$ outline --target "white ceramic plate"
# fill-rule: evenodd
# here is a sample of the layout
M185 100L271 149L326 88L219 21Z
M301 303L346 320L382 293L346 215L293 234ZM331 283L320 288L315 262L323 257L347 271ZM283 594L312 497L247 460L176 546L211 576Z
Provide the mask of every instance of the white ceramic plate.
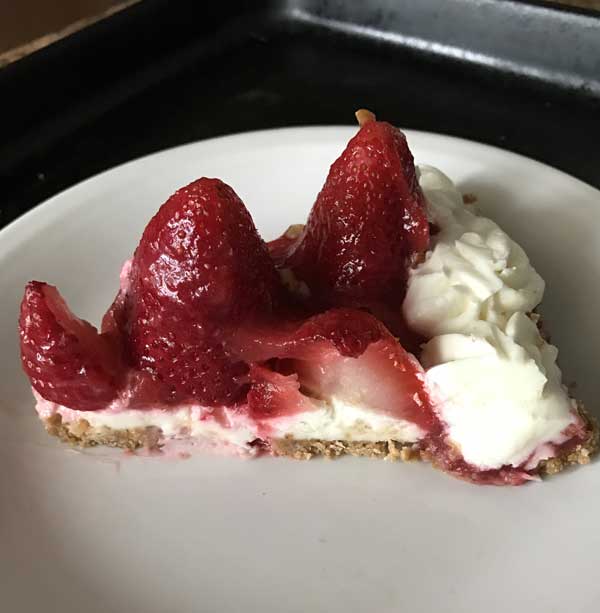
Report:
M356 459L302 463L268 458L252 461L218 457L199 457L179 461L127 457L116 451L76 452L46 436L36 418L25 378L20 372L16 326L18 306L25 281L34 278L57 284L77 314L96 322L114 296L121 262L131 254L146 222L171 192L199 176L217 176L230 183L245 201L265 239L273 238L291 223L302 222L331 164L355 129L334 127L279 130L244 134L189 145L140 159L92 178L56 196L0 232L0 610L11 612L63 611L150 613L215 611L306 612L468 611L597 612L600 604L600 463L522 488L477 487L459 482L420 464L404 465ZM436 165L453 177L464 191L477 193L483 209L525 247L548 284L543 312L559 346L566 380L578 380L578 395L592 407L600 396L600 192L564 174L525 158L480 144L432 134L407 132L417 161Z

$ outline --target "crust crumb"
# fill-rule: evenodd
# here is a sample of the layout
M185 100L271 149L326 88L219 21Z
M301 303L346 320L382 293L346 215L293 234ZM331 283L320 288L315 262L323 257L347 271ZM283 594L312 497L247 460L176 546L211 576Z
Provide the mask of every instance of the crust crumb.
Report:
M598 452L600 445L600 432L598 422L585 409L581 402L576 402L577 411L584 422L589 432L588 439L581 444L578 444L575 448L563 455L540 462L538 468L538 472L543 475L555 475L571 465L585 465L590 463L593 456Z
M271 450L273 455L287 457L299 460L307 460L315 456L322 456L328 458L334 458L345 455L383 459L393 461L411 461L419 458L419 453L413 444L405 444L390 440L375 442L308 440L296 440L288 437L271 441Z
M295 224L289 226L283 235L288 239L293 240L299 237L302 233L304 229L304 224Z

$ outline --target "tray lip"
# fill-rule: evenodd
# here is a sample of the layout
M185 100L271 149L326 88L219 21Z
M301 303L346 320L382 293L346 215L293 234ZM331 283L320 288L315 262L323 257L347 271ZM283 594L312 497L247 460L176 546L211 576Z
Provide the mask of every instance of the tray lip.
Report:
M304 132L317 130L325 138L330 134L337 134L344 130L350 138L357 127L353 124L339 124L335 125L317 124L280 127L231 133L169 147L143 155L106 169L79 182L69 186L33 206L0 229L0 259L6 256L15 246L15 240L21 227L29 222L32 215L37 215L41 209L47 205L52 206L68 192L84 188L86 184L118 169L135 164L148 158L159 157L174 151L180 151L203 144L210 146L216 143L225 144L229 141L233 142L239 138L281 137L282 143L287 135L288 139L301 138ZM580 188L590 190L600 200L600 189L556 167L541 161L510 150L474 140L443 133L400 127L410 142L411 138L432 138L458 145L471 145L482 151L503 153L550 171L578 184Z
M58 60L60 55L68 51L72 43L86 43L85 39L90 37L110 43L116 24L132 23L148 17L151 13L162 10L169 10L168 0L123 0L106 14L97 15L89 25L78 28L48 45L38 49L13 62L3 65L0 58L0 80L11 77L11 73L25 72L31 68L35 68L35 64ZM538 20L557 22L557 15L567 17L571 27L575 24L600 26L600 11L567 5L557 4L547 0L504 0L500 2L487 0L444 0L446 7L470 4L476 7L488 5L500 14L506 15L534 11ZM260 8L252 13L256 17L263 15L274 14L288 22L298 21L311 22L318 20L332 27L335 21L334 17L328 16L321 18L313 14L310 9L311 0L259 0L252 5ZM231 4L233 9L228 19L232 19L247 12L249 4L243 0L234 0ZM394 8L398 11L411 11L419 4L423 5L437 0L419 0L419 3L396 4ZM373 10L390 3L385 0L372 0L366 5ZM460 58L461 63L473 65L472 59L479 51L472 48L469 57ZM342 21L340 30L348 32L357 24L347 21ZM596 95L600 95L600 75L593 89ZM369 27L374 33L386 34L385 30ZM336 3L324 3L326 7L336 7ZM411 48L410 42L399 45ZM441 52L441 56L449 59L453 58ZM494 68L500 72L506 72L505 68ZM600 53L600 35L597 46ZM388 32L399 34L396 29ZM529 74L517 73L528 78ZM418 47L415 51L422 52ZM574 86L567 86L568 90Z
M600 36L595 34L600 28L600 11L576 11L566 7L539 0L444 0L444 17L450 18L450 25L456 26L457 14L462 19L460 27L439 27L438 0L421 0L417 3L394 3L387 0L374 0L367 6L381 9L380 21L385 15L387 25L395 18L402 22L403 32L395 25L384 28L351 18L344 3L329 3L330 13L321 12L319 0L296 0L293 11L295 18L315 27L324 27L349 36L368 38L426 55L457 63L470 69L479 68L499 75L503 74L541 83L550 87L600 100L600 77L595 59L600 57ZM538 52L537 44L523 45L504 44L506 39L533 37L534 43L540 44L551 35L553 42L550 51ZM486 22L479 19L477 10L487 10L487 18L497 18L489 36L481 36L486 27ZM551 54L553 49L562 49L560 53ZM486 43L493 40L496 31L496 42Z
M54 32L49 33L0 53L0 70L6 67L42 51L51 45L57 45L62 41L94 27L97 23L111 20L118 14L127 13L127 18L135 16L127 12L133 7L140 4L142 0L119 0L119 2L100 12L77 20ZM555 12L578 15L600 21L600 8L596 9L572 4L566 4L555 2L551 0L504 0L504 4L511 4L517 6L530 6ZM31 51L24 50L31 46ZM41 42L45 39L49 39L48 42Z
M56 112L36 115L31 122L28 110L19 112L18 95L35 91L35 75L60 67L61 58L67 58L80 44L88 58L89 46L99 42L101 48L109 45L112 32L116 31L122 39L130 24L150 23L160 11L168 10L168 0L147 0L132 4L110 16L62 40L0 70L0 89L11 92L9 105L15 109L10 121L15 126L1 148L4 153L4 160L0 166L0 176L8 178L30 170L39 154L42 159L55 151L61 138L68 138L81 128L94 128L101 114L114 112L129 99L149 88L161 86L159 82L163 74L148 54L142 54L120 72L101 79L97 88L84 89L85 94L76 98L75 104L57 108ZM295 34L300 38L312 35L299 21L295 8L309 4L311 0L260 0L252 5L256 10L252 13L253 25L267 28L280 35ZM541 10L551 14L583 15L586 22L600 25L600 12L573 11L568 7L553 4L540 0L504 0L498 4L521 8ZM248 7L248 0L232 0L225 9L216 11L220 26L210 33L210 39L223 41L223 29L233 24ZM24 184L14 181L15 206L9 203L6 217L0 212L1 226L7 227L30 209L39 196L34 195L21 199L17 191L23 189ZM591 96L588 92L569 89L570 103L589 117L600 103L600 96ZM390 53L415 53L426 62L435 62L438 70L460 70L461 61L444 56L433 60L425 53L416 49L392 49ZM182 49L169 40L164 56L166 61L176 65L177 72L187 70L189 58L180 62ZM199 47L205 39L185 38L185 50L193 50L194 61L207 55ZM135 67L148 72L148 81L135 90L131 85ZM544 94L563 96L566 91L548 82ZM464 71L477 76L478 65L466 62ZM526 87L542 89L528 78L520 80ZM127 85L127 91L122 91L115 99L114 92L124 81ZM396 0L372 0L373 5L391 4ZM504 74L503 70L493 73L483 66L480 73L489 75ZM450 3L459 3L466 0L444 0ZM488 2L493 0L469 0L475 3ZM227 127L220 131L226 135Z
M162 12L172 17L167 0L147 0L132 3L83 29L0 69L0 87L9 93L5 102L10 110L8 148L0 148L17 156L12 164L10 154L1 167L11 170L32 155L32 133L38 147L40 133L44 142L56 140L56 135L72 133L82 122L93 123L98 113L107 112L185 68L196 57L206 55L208 46L216 43L231 47L233 39L227 29L233 27L239 35L239 19L244 18L246 23L286 32L296 24L327 30L338 36L342 35L365 39L370 43L385 42L394 53L411 53L422 58L446 63L451 67L501 77L515 78L557 93L567 93L583 103L600 103L600 76L592 65L594 57L600 57L600 36L590 36L588 31L592 25L600 28L600 13L577 12L539 0L444 0L445 15L466 14L471 25L459 35L444 33L453 28L430 26L424 18L439 0L421 0L417 3L395 3L391 0L371 0L368 5L357 4L362 15L386 6L395 20L388 29L335 18L345 3L324 3L328 11L322 18L314 9L322 5L316 0L260 0L252 5L255 10L250 13L246 0L233 0L226 9L217 9L211 14L218 22L215 29L200 36L195 28L185 30L181 42L173 32L173 20L167 23L166 45L156 58L147 38L129 62L120 63L111 51L129 45L131 28L144 23L151 28L156 28L157 16ZM539 60L541 56L524 47L516 53L502 41L484 47L484 37L479 35L484 24L473 21L469 10L458 14L456 9L465 9L467 5L475 7L486 7L496 15L506 15L510 17L501 27L502 32L519 26L518 15L534 11L538 38L542 26L549 24L553 33L557 33L558 16L566 16L564 33L559 36L557 46L572 49L564 41L578 40L574 28L582 31L579 63L576 51L559 65ZM55 119L51 120L31 110L31 102L21 111L18 102L20 95L31 97L38 79L48 86L45 75L52 74L59 89L70 86L74 74L81 74L85 75L72 105L53 106ZM414 31L402 31L397 18L412 15L422 20ZM94 110L91 117L82 117L82 109ZM182 19L189 7L176 16L175 21Z
M573 13L600 19L600 9L593 9L586 7L569 4L558 3L551 0L503 0L515 4L527 4L558 11L560 12Z

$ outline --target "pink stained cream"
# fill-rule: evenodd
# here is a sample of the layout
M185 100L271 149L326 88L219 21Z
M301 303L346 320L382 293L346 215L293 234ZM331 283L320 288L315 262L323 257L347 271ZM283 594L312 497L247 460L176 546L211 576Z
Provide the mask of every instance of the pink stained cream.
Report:
M150 428L158 428L160 432L156 447L167 456L181 457L197 451L201 451L246 457L252 457L259 453L261 447L254 442L260 438L258 425L240 410L223 407L218 418L213 414L213 409L193 404L170 408L129 409L126 394L114 401L104 409L96 411L78 411L46 400L33 390L36 401L36 411L41 419L46 420L60 414L63 424L74 424L84 419L93 429L109 428L115 430L128 430Z

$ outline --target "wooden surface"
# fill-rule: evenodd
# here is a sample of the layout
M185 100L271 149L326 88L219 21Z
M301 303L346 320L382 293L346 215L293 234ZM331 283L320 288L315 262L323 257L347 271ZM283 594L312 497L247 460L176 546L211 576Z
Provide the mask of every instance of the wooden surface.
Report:
M5 4L0 0L0 68L75 32L93 23L109 16L140 0L74 0L58 0L52 3L45 0L8 0ZM59 6L61 10L54 10Z

